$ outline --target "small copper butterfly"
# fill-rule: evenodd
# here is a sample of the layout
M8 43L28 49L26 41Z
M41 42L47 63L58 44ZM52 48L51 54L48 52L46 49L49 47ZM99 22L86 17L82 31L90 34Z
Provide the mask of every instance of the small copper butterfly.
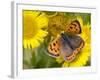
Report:
M60 56L61 56L65 59L64 60L69 62L73 61L76 57L77 54L81 51L85 44L84 40L77 34L80 34L82 31L81 26L78 20L75 20L73 21L67 26L65 31L63 32L65 33L62 33L55 38L57 39L55 39L51 42L49 44L47 50L49 55L56 58Z

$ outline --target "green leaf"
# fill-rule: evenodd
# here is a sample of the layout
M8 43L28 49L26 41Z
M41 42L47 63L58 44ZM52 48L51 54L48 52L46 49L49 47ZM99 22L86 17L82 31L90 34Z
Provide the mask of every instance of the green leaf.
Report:
M91 14L89 13L81 13L80 15L82 16L83 22L84 25L89 23L90 25L91 23Z

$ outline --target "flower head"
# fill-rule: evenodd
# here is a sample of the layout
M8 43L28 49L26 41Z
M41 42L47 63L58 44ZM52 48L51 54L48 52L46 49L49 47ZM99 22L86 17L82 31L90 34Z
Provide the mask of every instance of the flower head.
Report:
M28 12L28 10L24 10L23 13L23 29L24 27L23 35L24 33L23 38L23 42L24 48L30 48L28 49L38 47L40 44L40 42L43 42L44 38L47 34L47 31L43 29L46 28L48 25L48 19L45 14L45 13L38 11L33 11L29 10Z

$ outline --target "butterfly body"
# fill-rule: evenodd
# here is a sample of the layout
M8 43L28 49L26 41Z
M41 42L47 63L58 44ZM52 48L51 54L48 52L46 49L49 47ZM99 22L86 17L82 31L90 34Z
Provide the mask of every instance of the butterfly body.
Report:
M56 37L58 38L54 39L50 44L49 42L48 50L48 54L53 57L57 57L61 56L65 59L63 60L70 62L74 60L77 55L82 49L84 46L84 41L80 36L76 35L75 36L75 31L76 33L76 34L80 34L81 33L81 29L80 28L79 30L80 26L78 21L74 21L73 23L69 24L69 26L66 30L72 29L73 26L74 31L73 31L70 30L69 32L67 31L63 33L62 33L58 36ZM78 32L77 32L74 30L78 30Z

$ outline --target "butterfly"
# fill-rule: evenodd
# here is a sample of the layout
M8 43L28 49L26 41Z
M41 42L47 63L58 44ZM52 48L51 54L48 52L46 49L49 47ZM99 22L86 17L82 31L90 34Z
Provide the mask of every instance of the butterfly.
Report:
M57 57L61 56L65 59L63 60L70 62L74 60L79 52L81 51L85 44L84 40L77 34L83 33L82 32L81 26L78 20L75 20L73 21L67 26L65 31L63 32L65 33L62 33L56 37L53 41L49 43L47 50L48 54L53 57L57 58Z

